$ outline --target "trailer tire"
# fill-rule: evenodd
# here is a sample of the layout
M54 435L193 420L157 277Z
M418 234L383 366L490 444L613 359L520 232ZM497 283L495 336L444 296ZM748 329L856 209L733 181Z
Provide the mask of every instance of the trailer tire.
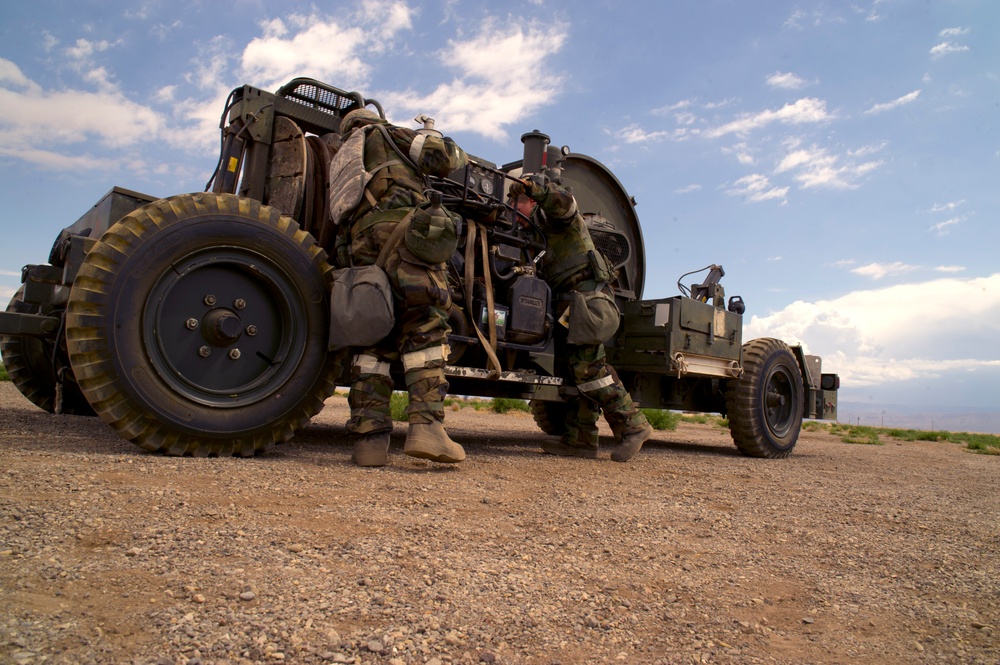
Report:
M570 404L566 402L531 400L529 406L533 418L543 433L553 436L563 436L567 431L565 423L569 410Z
M5 368L12 382L27 399L40 408L50 413L57 413L57 378L53 362L55 346L52 340L25 336L6 336L0 336L0 350ZM94 416L94 412L74 380L64 382L60 413L67 415ZM23 302L24 287L20 286L5 310L9 312L39 314L41 307Z
M747 456L762 458L783 458L788 456L794 447L801 428L804 402L803 383L800 369L794 355L786 344L780 340L769 338L754 339L743 345L743 376L728 382L725 397L731 435L738 449Z
M135 210L108 230L87 256L72 289L67 312L67 343L72 366L82 389L100 417L124 437L144 449L174 455L254 455L288 439L322 408L341 370L340 356L328 353L330 266L314 239L289 218L255 200L228 194L203 193L169 197Z

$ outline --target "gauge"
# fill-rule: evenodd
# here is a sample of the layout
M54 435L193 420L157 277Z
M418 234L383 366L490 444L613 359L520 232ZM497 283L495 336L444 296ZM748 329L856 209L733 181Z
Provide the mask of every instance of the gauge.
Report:
M467 184L469 188L474 189L476 186L476 180L474 176L470 175L468 178Z
M482 192L488 196L492 196L494 189L494 184L492 180L493 179L485 178L481 182L481 188Z

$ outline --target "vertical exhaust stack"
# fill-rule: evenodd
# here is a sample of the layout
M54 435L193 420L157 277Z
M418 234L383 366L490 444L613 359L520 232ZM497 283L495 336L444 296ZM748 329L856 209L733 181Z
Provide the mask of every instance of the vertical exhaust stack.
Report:
M524 147L522 171L522 175L539 174L545 171L547 164L547 149L550 142L550 137L536 130L522 135L521 139Z

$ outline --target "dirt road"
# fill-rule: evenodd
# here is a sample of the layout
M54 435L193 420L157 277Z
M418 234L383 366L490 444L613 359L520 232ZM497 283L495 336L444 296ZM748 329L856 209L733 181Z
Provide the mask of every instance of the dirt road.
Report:
M272 454L252 459L194 459L151 456L117 437L97 419L45 415L5 383L0 385L0 661L7 663L562 663L1000 663L1000 457L970 454L954 444L892 443L883 446L849 445L826 433L804 432L791 458L774 462L740 457L724 429L684 424L675 432L659 432L628 465L539 455L540 434L526 413L499 415L467 409L447 413L448 430L468 449L468 460L452 468L402 456L403 425L397 425L391 467L364 470L351 465L345 399L335 396L312 425Z

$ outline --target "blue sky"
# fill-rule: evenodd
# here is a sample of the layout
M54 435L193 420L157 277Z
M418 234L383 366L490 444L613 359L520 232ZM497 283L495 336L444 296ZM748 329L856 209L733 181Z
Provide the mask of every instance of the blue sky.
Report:
M995 407L1000 381L1000 268L996 259L1000 205L1000 6L993 0L858 0L854 2L710 0L683 2L414 2L383 0L308 3L270 0L118 2L9 2L0 25L0 231L0 300L6 301L18 286L21 265L44 262L56 235L116 184L160 197L203 189L217 158L219 117L227 92L245 82L271 90L294 76L311 76L380 100L393 121L409 126L417 113L427 113L468 151L500 164L520 158L520 134L535 129L608 165L637 201L646 247L646 298L673 296L679 275L713 263L724 265L726 292L746 300L746 337L771 336L802 343L842 377L841 399L920 405Z

